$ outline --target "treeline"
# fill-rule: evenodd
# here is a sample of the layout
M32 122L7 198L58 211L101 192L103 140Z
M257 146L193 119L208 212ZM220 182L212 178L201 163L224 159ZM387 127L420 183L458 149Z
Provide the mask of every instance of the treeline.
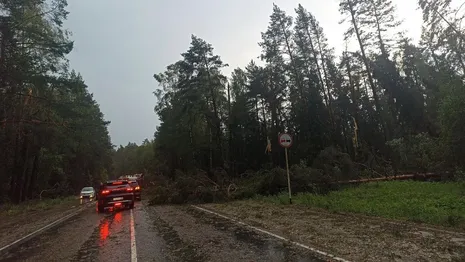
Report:
M18 202L46 195L50 197L74 193L82 187L96 182L107 175L112 166L112 146L107 129L109 122L105 121L97 103L89 92L80 74L70 69L66 57L72 50L74 44L69 38L69 32L62 27L68 13L65 9L67 5L66 0L41 1L31 0L0 0L0 169L0 203L7 201Z
M315 16L300 4L292 17L274 4L267 31L261 33L261 66L252 60L245 68L236 68L229 78L221 70L227 66L214 51L212 45L194 35L191 44L180 60L168 66L165 72L153 75L161 87L156 90L158 101L156 111L161 121L155 136L155 147L158 160L164 169L164 174L174 176L175 170L205 170L224 169L232 177L248 171L285 165L283 150L278 144L277 137L280 132L290 132L294 137L294 145L290 151L291 164L314 167L321 171L327 170L351 176L352 172L341 172L346 166L357 170L356 175L365 173L386 174L412 171L445 170L457 171L465 166L465 120L464 51L464 31L459 27L462 20L449 5L449 1L419 1L424 20L420 43L414 43L400 31L395 7L391 1L375 0L341 0L339 10L347 28L343 39L356 43L357 50L346 50L336 55ZM268 138L271 144L271 152L265 153Z
M146 138L139 146L135 143L129 143L125 146L121 146L117 148L113 155L113 172L114 178L125 175L131 175L141 173L151 175L156 174L159 166L156 158L155 157L155 151L154 140L150 141Z

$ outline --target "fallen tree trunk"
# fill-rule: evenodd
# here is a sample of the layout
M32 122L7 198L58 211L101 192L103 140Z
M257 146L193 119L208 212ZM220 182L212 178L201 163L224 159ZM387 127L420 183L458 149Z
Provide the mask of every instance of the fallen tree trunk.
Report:
M415 180L424 180L433 178L437 179L438 178L442 178L445 176L449 176L450 174L449 172L445 172L443 173L422 173L408 174L392 176L374 178L362 179L352 180L342 181L332 182L329 184L354 184L372 182L381 181L402 180L414 179Z

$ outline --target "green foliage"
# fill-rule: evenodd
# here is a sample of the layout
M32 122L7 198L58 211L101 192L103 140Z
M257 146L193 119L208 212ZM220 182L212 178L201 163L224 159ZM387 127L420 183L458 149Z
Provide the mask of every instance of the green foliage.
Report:
M67 0L40 1L25 0L23 1L3 1L0 5L0 55L0 101L2 101L0 113L0 182L1 187L0 200L18 202L36 198L46 189L50 196L56 197L74 193L84 186L93 185L101 179L101 174L110 171L112 146L107 129L107 122L80 75L69 68L66 56L72 51L73 43L68 37L69 33L62 26L67 16Z
M458 177L462 176L465 165L464 101L465 97L463 78L465 73L463 32L457 30L463 18L437 17L438 12L448 14L449 5L419 3L425 18L421 41L416 43L399 33L399 21L396 17L396 8L391 1L365 0L342 0L339 5L347 29L344 35L346 41L356 40L356 50L345 50L338 59L316 17L301 5L295 9L295 19L274 4L268 27L261 34L261 63L252 60L245 68L235 68L229 80L221 71L226 65L214 51L213 46L197 36L192 36L190 45L179 60L167 66L165 71L153 76L160 86L154 93L158 100L155 110L161 121L150 146L128 145L117 150L114 160L117 173L150 171L154 176L165 176L167 189L158 189L154 202L159 203L224 200L279 193L287 188L285 152L276 139L279 133L288 132L294 136L294 144L288 152L292 179L291 186L295 192L308 192L327 193L336 187L333 182L364 177L391 175L406 172L455 171ZM236 186L231 194L231 184Z
M353 163L349 155L345 153L339 151L332 147L329 147L321 151L313 163L313 167L320 170L325 174L332 178L333 180L340 181L353 179L357 177L356 171Z
M121 146L114 152L113 157L113 174L114 178L124 175L127 175L139 173L153 173L156 162L154 150L154 141L150 141L146 139L140 146L134 143L129 143L125 147Z
M465 155L459 150L465 146L461 119L464 97L462 77L465 71L460 55L465 49L459 40L461 33L453 29L457 20L444 21L435 19L436 25L426 24L421 43L416 44L402 35L391 37L398 32L400 23L396 16L396 8L391 2L360 0L343 0L339 11L346 16L344 22L348 27L344 37L358 40L357 50L344 52L338 61L325 36L324 30L313 14L300 5L295 10L295 19L274 4L267 29L261 35L261 66L252 60L244 69L236 68L228 82L220 70L225 66L211 45L193 35L191 44L180 60L168 66L164 72L154 75L161 87L155 91L158 99L156 111L161 121L155 136L155 153L159 169L173 178L176 168L185 172L199 168L210 173L216 168L225 169L232 179L249 170L285 168L284 151L277 143L276 136L285 131L293 134L295 142L289 153L291 166L302 163L315 169L311 173L325 181L325 176L338 180L353 179L370 173L389 173L418 171L451 170L465 166ZM447 5L427 5L419 3L426 16L437 14L438 8L447 9ZM264 153L268 139L271 145L271 152Z
M424 133L421 133L416 135L392 140L387 142L387 143L392 149L396 155L396 161L395 165L406 171L418 171L429 172L439 170L443 165L444 158L442 152L445 150L441 142L437 139L431 137Z
M401 219L416 222L423 222L448 226L458 226L463 228L465 225L465 198L463 185L455 183L440 183L422 182L405 181L401 182L385 182L365 184L354 188L349 188L339 191L335 191L325 195L317 195L306 193L298 194L293 197L293 203L326 209L337 212L351 212L364 214L372 216L378 216L395 219ZM288 204L288 195L284 193L278 196L261 197L256 198L263 201L270 201L279 204Z
M221 170L215 170L212 176L208 176L204 171L200 170L193 172L185 173L180 170L176 170L173 178L168 178L165 176L157 176L152 183L150 198L152 204L183 203L203 203L218 202L249 198L259 195L276 195L283 191L287 191L288 186L287 181L287 171L278 167L268 170L263 169L256 172L248 172L244 173L242 178L229 179L228 174ZM331 163L327 162L324 167L331 170L331 172L325 172L322 170L306 166L304 163L291 166L290 170L291 184L292 191L295 193L302 192L326 193L337 188L337 186L331 183L337 181L341 176L343 168L336 165L331 167ZM339 156L341 152L329 150ZM346 164L351 165L350 158Z
M202 203L219 202L231 199L231 189L235 187L234 183L224 178L224 173L217 169L214 173L215 179L218 183L213 180L202 170L196 170L195 172L185 173L180 170L175 170L175 177L171 179L164 176L156 176L153 181L148 193L150 200L150 204L172 204L195 203Z
M451 86L441 103L440 108L439 115L441 130L441 141L446 149L445 154L447 162L452 165L463 167L465 166L465 153L463 149L465 145L465 118L463 117L465 114L465 92L462 84L454 86Z

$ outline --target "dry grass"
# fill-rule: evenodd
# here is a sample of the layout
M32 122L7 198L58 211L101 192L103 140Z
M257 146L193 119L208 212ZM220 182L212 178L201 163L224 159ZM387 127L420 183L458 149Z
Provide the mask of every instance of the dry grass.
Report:
M27 201L23 203L17 204L8 204L0 206L0 217L7 216L13 216L18 214L31 212L36 211L47 210L55 208L70 207L80 202L76 196L70 196L72 197L58 198L54 199L34 200Z

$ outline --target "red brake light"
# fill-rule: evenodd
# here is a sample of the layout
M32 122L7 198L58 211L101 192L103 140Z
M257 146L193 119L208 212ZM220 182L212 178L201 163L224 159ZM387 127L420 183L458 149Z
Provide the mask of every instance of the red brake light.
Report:
M128 188L127 189L128 192L132 192L133 190L134 189L130 187Z
M120 185L124 183L121 181L116 181L118 182L114 182L111 184L116 185Z
M121 206L123 204L119 202L114 204L116 205L114 206Z
M110 192L110 190L104 190L100 193L105 194L111 193Z

